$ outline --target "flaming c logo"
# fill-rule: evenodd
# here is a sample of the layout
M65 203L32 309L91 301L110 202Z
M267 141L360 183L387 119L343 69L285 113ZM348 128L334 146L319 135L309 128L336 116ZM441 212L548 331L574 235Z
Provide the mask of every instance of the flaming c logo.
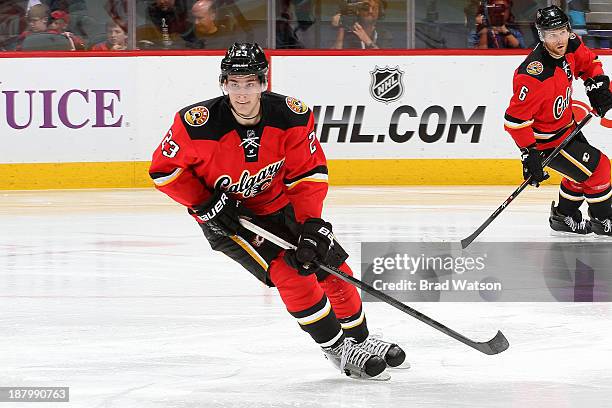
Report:
M576 121L580 121L584 119L591 109L589 105L585 103L580 101L574 100L572 104L572 110L574 114ZM607 119L602 117L600 122L602 126L608 128L612 128L612 120Z

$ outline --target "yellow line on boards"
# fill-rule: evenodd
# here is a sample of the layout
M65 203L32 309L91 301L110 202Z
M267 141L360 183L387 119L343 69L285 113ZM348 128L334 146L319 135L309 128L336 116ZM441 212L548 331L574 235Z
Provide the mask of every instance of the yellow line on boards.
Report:
M522 181L520 160L515 159L361 159L328 160L330 185L518 185ZM88 162L86 163L34 163L0 164L0 190L70 189L87 188L130 188L153 187L153 183L148 174L149 162ZM560 182L560 175L551 174L551 179L545 184L554 184Z
M519 185L522 181L522 167L519 159L386 159L382 160L330 160L328 164L329 170L330 185ZM560 183L561 177L552 174L550 179L543 184Z
M154 186L148 175L149 162L81 162L79 163L38 163L0 164L0 189L7 190L65 189L92 188L129 188Z

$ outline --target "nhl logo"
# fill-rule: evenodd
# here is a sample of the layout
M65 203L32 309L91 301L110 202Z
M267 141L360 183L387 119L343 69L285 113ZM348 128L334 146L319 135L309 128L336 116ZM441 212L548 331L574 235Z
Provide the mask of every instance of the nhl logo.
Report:
M399 67L391 68L387 66L384 68L380 68L375 65L375 70L370 72L371 77L370 92L371 96L376 100L381 102L388 103L398 100L403 94L404 90L402 81L404 72L399 69Z

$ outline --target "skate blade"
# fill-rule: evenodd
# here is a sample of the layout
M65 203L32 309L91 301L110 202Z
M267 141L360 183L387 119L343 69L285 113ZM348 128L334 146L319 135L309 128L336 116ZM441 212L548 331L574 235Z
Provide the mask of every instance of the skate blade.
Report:
M385 371L383 371L383 372L373 377L363 378L364 380L373 381L389 381L391 378L390 374Z
M389 366L387 367L390 369L395 369L402 370L411 368L411 366L409 362L408 361L404 361L403 363L395 367Z
M551 230L550 232L550 236L554 237L565 238L589 238L593 237L594 234L592 232L587 234L582 234L573 232L559 231L555 230Z
M370 381L389 381L391 378L390 374L385 371L384 371L379 374L373 377L366 377L354 375L348 375L349 378L357 380Z

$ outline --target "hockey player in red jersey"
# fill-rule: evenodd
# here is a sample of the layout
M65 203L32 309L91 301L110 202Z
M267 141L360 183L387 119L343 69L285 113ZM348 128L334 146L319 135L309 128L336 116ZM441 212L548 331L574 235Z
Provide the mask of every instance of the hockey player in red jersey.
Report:
M177 113L172 126L153 155L150 174L157 188L187 208L202 229L212 248L227 255L267 285L276 287L288 311L323 350L326 356L346 374L353 377L384 379L389 375L384 371L387 366L405 366L405 353L399 346L369 335L360 297L355 287L312 266L312 261L317 260L339 268L349 274L353 274L345 261L348 256L332 235L332 225L321 218L323 202L328 189L326 159L315 134L313 113L306 105L297 99L266 91L268 63L262 49L257 44L235 43L228 50L221 63L220 84L224 92L221 96L185 107ZM254 222L286 240L298 243L296 251L285 251L240 226L238 219L242 214L252 217Z
M571 30L568 18L562 10L554 5L538 10L536 20L540 42L515 72L513 83L513 96L505 115L505 128L522 151L523 174L526 180L530 175L534 186L550 177L542 168L542 160L571 133L576 126L572 111L572 85L574 77L582 79L592 107L598 116L603 117L612 107L612 96L609 77L604 74L600 60ZM558 207L552 202L549 220L552 230L582 234L594 233L612 236L612 191L610 183L610 160L603 152L590 145L583 134L579 133L552 161L549 166L564 176L560 186ZM590 220L584 218L579 208L586 198Z

